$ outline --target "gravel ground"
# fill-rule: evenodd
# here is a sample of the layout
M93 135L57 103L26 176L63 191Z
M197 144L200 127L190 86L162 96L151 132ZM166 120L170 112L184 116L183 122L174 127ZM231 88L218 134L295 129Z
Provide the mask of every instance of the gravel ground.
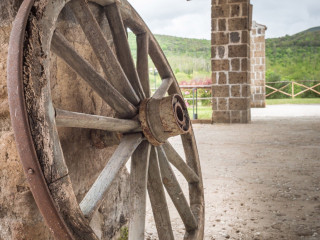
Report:
M242 124L193 125L199 149L205 188L206 214L205 239L302 239L320 239L320 121L320 105L277 105L269 106L265 109L252 109L252 124ZM173 226L176 239L183 239L183 226L171 202L169 202ZM148 205L147 228L147 239L157 239L150 207ZM182 146L179 138L174 138L172 142L182 155ZM184 192L188 196L186 183L181 179ZM178 178L182 177L177 172Z

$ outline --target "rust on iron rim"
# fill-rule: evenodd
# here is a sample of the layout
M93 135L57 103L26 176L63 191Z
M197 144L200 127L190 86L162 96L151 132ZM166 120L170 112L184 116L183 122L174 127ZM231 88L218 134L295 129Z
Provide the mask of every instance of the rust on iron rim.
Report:
M29 183L30 189L33 195L37 205L45 220L47 225L53 233L56 239L70 240L74 239L71 233L68 229L64 221L56 207L46 183L36 153L31 134L24 97L23 76L23 49L26 26L31 8L34 4L34 0L24 0L16 16L10 36L7 67L7 83L9 102L11 121L14 132L16 144L26 177Z

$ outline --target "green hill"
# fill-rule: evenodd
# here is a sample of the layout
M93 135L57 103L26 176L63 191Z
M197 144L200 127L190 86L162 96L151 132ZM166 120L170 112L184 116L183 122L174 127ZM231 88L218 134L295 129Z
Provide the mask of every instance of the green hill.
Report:
M188 81L192 79L201 78L209 78L211 75L211 65L210 61L211 55L211 41L207 40L193 39L176 37L163 35L155 35L156 38L169 61L172 68L179 82L180 81ZM136 57L136 41L133 33L129 33L129 42L134 58ZM150 67L154 67L151 61L150 62Z
M320 26L316 27L314 27L307 30L305 30L305 32L309 32L320 31Z
M266 39L266 63L267 71L266 75L267 81L292 80L298 81L307 80L320 80L320 27L315 27L291 36L287 35L283 37ZM211 69L210 57L211 53L211 40L206 40L192 39L169 36L161 35L155 35L155 36L167 57L179 81L188 81L199 78L209 78ZM129 33L129 40L133 55L136 56L136 43L133 33ZM150 67L153 67L153 65L150 60Z
M290 36L287 35L283 37L267 39L266 42L267 72L266 76L268 81L289 80L301 81L302 80L320 80L320 27L316 27Z

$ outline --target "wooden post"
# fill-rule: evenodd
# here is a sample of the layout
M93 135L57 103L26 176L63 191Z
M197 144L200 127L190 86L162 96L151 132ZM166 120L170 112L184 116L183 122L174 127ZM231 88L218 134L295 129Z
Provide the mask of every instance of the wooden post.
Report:
M295 96L294 95L295 91L294 93L294 82L292 82L292 98L293 100Z

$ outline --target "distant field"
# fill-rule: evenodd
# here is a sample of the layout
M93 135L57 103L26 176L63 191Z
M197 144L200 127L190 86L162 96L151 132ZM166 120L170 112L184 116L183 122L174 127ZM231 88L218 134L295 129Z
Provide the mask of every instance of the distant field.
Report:
M320 104L320 98L296 98L294 99L267 99L266 102L267 105L287 104Z

